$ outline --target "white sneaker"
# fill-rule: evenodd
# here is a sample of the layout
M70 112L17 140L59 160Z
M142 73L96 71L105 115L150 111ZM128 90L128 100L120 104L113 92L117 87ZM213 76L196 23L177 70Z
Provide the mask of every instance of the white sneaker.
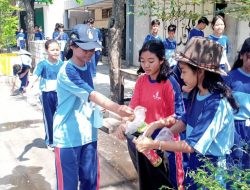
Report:
M51 151L54 151L54 149L53 145L49 144L48 146L47 144L47 149Z

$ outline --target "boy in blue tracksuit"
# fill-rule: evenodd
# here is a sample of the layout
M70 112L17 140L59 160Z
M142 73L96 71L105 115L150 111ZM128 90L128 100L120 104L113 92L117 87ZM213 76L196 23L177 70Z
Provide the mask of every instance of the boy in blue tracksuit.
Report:
M202 17L198 20L198 24L189 32L188 40L190 40L192 37L197 36L204 37L204 33L203 30L207 27L205 26L209 25L209 22L207 18L203 16L204 17Z
M176 64L177 63L172 57L172 56L175 52L177 47L177 44L175 38L176 26L172 24L171 23L168 27L168 36L164 41L163 39L163 43L165 48L165 55L166 59L169 63L171 68L173 68Z
M59 59L60 49L58 42L55 40L48 40L45 44L45 50L47 51L48 57L47 59L42 61L38 63L35 69L33 74L34 76L34 81L29 86L33 87L34 82L38 80L40 77L40 83L39 87L42 92L40 99L43 107L44 122L45 130L45 142L48 148L49 149L53 149L53 117L56 110L57 104L57 100L56 85L57 75L60 69L63 64L63 62Z
M57 190L70 190L74 189L89 190L94 190L99 189L99 165L97 149L97 128L102 127L101 118L97 104L122 116L131 116L134 112L127 106L123 105L119 105L94 90L93 82L89 64L95 64L90 62L89 62L96 49L102 47L97 41L96 32L86 24L80 24L73 27L73 30L75 38L70 40L69 50L67 52L68 62L63 65L58 74L57 79L57 84L58 106L54 117L53 132L53 140L55 148L55 157L57 184Z
M149 41L153 40L157 40L161 41L162 40L160 36L158 34L160 25L160 21L157 19L153 20L151 22L151 34L148 34L145 38L143 44L144 44Z

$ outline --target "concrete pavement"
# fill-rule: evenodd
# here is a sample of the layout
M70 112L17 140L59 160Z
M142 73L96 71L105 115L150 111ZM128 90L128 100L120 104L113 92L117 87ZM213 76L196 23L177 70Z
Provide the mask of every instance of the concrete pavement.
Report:
M44 141L44 131L41 108L40 104L35 105L31 105L24 96L10 96L9 78L0 76L0 148L1 152L0 161L0 190L12 189L25 190L51 190L55 189L54 153L46 148ZM134 190L138 189L137 176L127 151L126 143L117 140L112 134L109 135L99 130L99 140L98 144L101 169L101 190L114 190L118 189L127 190ZM99 63L97 76L94 80L96 90L107 96L110 94L109 85L108 65ZM125 87L125 92L130 94L134 85L133 81L127 81Z

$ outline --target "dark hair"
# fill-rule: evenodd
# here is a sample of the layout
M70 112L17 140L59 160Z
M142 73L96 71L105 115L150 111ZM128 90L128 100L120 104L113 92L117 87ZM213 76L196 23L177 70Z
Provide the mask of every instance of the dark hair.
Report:
M217 20L221 19L223 22L226 28L226 24L224 18L220 15L216 15L211 22L212 30Z
M209 25L209 22L207 18L203 16L204 17L202 17L198 20L198 24L203 23L207 25Z
M57 43L59 45L58 41L53 39L50 39L46 41L45 44L45 49L48 50L50 44L55 43Z
M64 25L61 23L58 24L58 30L60 28L64 28Z
M59 31L59 28L58 30L59 26L60 23L56 23L55 26L54 32L55 31Z
M155 19L151 21L151 26L156 25L160 25L160 21L157 19Z
M23 67L19 64L14 64L13 67L13 74L16 75L21 72L22 68Z
M89 18L87 21L87 23L94 24L95 20L94 18Z
M142 53L148 51L156 55L160 61L164 60L163 64L161 64L160 68L160 72L156 79L156 80L159 84L163 79L163 81L167 80L167 79L172 72L171 71L169 64L165 58L165 50L164 45L161 41L157 40L151 40L147 42L146 42L142 47L139 52L139 62ZM141 64L137 72L138 75L145 72L142 67Z
M176 30L176 25L170 24L168 27L168 32L173 31L175 32Z
M71 47L74 47L78 48L79 46L75 43L73 39L72 39L68 40L68 41L65 46L64 51L64 56L68 61L73 55L73 51Z
M238 113L239 107L234 98L232 94L232 92L230 88L225 84L223 79L220 74L212 72L205 70L204 74L204 78L202 84L203 88L208 89L209 92L212 93L218 93L220 94L227 99L233 109ZM196 86L195 90L194 88L188 96L193 98L196 94L198 89ZM194 72L198 72L199 68L189 64L187 64Z
M232 70L239 68L243 66L243 60L239 57L242 55L248 52L250 52L250 37L248 38L247 38L244 42L240 51L238 54L238 56L235 62L234 63L233 68L232 66Z

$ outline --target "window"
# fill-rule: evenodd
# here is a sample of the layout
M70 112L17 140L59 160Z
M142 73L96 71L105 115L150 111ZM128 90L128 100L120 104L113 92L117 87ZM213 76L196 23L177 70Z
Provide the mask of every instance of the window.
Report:
M107 8L109 9L102 9L102 17L103 19L108 18L112 15L112 8Z

